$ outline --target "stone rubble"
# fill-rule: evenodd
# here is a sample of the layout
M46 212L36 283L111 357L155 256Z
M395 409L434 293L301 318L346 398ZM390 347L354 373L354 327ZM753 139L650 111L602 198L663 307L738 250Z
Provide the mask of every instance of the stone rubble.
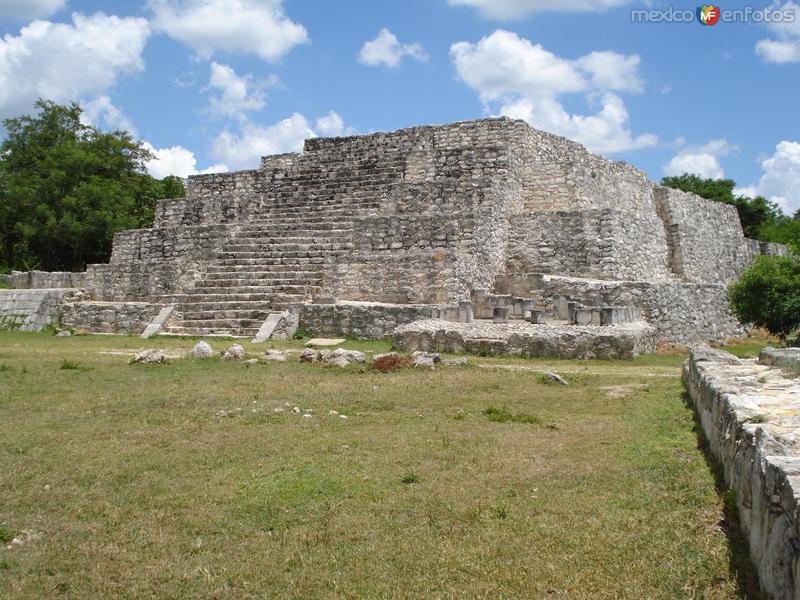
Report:
M130 359L129 363L142 363L146 364L153 363L158 364L167 362L167 356L160 350L153 349L149 349L138 353Z
M201 359L205 359L213 357L215 353L212 347L207 342L203 341L198 341L189 353L189 358Z
M244 347L239 344L234 344L224 351L221 358L224 360L241 360L245 358L246 354Z

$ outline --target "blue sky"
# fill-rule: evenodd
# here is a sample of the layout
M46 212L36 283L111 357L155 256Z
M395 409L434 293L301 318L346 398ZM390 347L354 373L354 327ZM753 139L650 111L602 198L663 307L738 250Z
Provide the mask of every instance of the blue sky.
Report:
M696 4L615 0L371 0L145 0L109 2L86 0L0 0L0 118L31 111L36 96L81 101L90 120L104 128L127 128L151 145L158 158L148 166L155 176L255 167L261 154L298 150L304 137L369 132L503 114L528 120L534 126L575 139L600 154L637 165L654 180L684 170L736 179L743 193L767 195L792 212L800 207L800 130L796 104L800 93L800 7L792 1L748 6L784 11L794 22L769 25L754 23L632 23L631 10L696 9ZM722 5L724 11L749 5L740 2Z

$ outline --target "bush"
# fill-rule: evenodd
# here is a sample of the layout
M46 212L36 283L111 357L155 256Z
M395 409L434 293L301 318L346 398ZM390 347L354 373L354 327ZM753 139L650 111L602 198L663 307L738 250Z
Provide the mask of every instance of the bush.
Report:
M765 329L785 342L787 337L800 328L800 256L793 254L788 256L762 256L741 276L740 280L730 286L730 305L733 312L741 321Z
M412 366L411 357L391 354L387 354L376 359L370 365L370 369L385 373L394 371Z

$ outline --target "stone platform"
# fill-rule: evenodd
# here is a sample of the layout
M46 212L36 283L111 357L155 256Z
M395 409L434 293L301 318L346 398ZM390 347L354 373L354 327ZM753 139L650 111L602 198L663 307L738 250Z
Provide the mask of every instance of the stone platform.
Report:
M631 359L641 354L655 351L655 329L645 322L627 323L612 327L590 326L573 326L557 324L533 324L521 321L498 324L484 320L462 323L431 319L418 321L398 327L393 334L394 345L410 352L418 350L457 353L591 359Z
M749 542L750 554L758 570L762 589L770 599L794 599L800 597L800 411L800 379L792 376L778 366L754 360L743 360L722 351L701 347L693 350L683 369L684 383L694 403L711 451L723 465L726 484L735 492L741 526Z

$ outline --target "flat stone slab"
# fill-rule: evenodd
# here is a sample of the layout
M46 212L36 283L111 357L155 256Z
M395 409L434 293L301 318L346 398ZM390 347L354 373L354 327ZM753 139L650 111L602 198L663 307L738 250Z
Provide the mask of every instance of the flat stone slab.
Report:
M631 359L642 353L654 352L656 348L656 330L645 322L628 323L612 326L577 326L546 324L535 324L519 321L497 324L487 320L477 320L470 323L461 323L429 319L418 321L398 327L393 334L394 345L410 352L420 350L428 352L470 353L484 355L506 355L540 357L605 359Z
M317 347L338 346L342 344L346 341L345 339L321 338L315 338L308 341L305 345L308 347Z

